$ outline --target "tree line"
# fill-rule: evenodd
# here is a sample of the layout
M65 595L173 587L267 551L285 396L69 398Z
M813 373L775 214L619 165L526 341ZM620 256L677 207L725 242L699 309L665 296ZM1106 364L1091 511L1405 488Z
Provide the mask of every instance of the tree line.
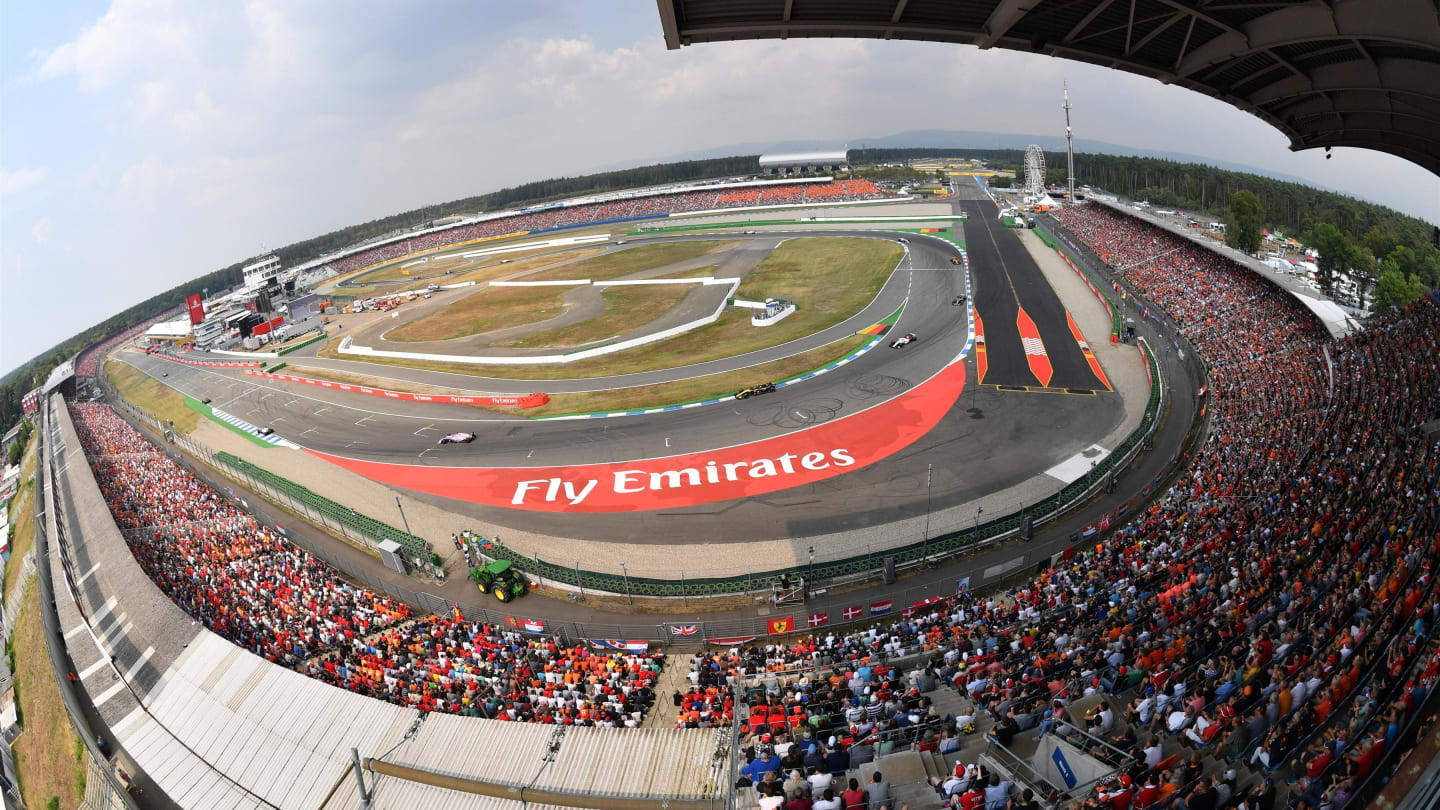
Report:
M1359 245L1381 261L1372 274L1381 288L1385 271L1401 275L1401 286L1440 286L1440 260L1426 223L1379 205L1293 183L1196 164L1149 158L1077 153L1076 180L1136 198L1148 198L1153 203L1223 215L1233 194L1247 190L1258 198L1269 226L1290 233L1328 239L1328 230L1315 231L1319 225L1331 225L1351 245ZM453 215L526 206L569 197L647 186L758 173L758 156L750 155L659 164L587 175L552 178L400 213L340 229L275 250L285 265L292 266L363 241ZM59 363L86 348L181 305L185 296L204 288L220 290L242 282L240 261L148 298L72 336L0 378L0 430L9 430L21 417L20 400ZM854 164L868 164L960 155L1017 170L1024 165L1022 149L873 148L849 151ZM1064 167L1064 152L1045 153L1048 167ZM1046 182L1064 183L1064 168L1049 168Z
M422 225L447 216L531 205L570 197L647 186L758 173L758 155L675 162L580 176L547 179L435 205L427 206L340 229L275 250L284 265L292 266L363 241ZM215 291L238 285L243 279L241 270L248 258L152 296L66 339L0 378L0 433L7 431L22 417L21 402L23 395L44 381L54 367L89 346L106 340L182 304L186 296L205 288Z

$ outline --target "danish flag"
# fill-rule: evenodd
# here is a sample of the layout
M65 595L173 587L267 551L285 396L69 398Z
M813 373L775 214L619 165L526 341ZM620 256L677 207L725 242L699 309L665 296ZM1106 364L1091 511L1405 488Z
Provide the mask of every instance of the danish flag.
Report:
M852 620L858 618L863 612L863 607L858 606L844 608L843 615L846 620Z
M828 613L817 613L809 616L808 621L808 625L811 627L816 627L824 625L828 623Z

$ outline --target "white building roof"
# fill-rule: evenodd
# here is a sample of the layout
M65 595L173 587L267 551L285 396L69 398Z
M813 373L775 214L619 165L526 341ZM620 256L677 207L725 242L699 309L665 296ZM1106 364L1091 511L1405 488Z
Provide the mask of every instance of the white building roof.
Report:
M807 165L819 164L832 165L847 162L847 150L842 150L830 151L769 154L760 156L759 163L760 167Z
M172 321L159 322L151 326L145 333L146 337L167 338L178 338L187 336L192 332L188 317Z

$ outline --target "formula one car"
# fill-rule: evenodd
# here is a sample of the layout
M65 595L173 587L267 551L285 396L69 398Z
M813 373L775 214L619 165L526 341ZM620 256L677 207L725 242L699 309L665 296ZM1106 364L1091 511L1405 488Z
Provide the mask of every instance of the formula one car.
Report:
M907 345L917 340L917 336L913 333L908 333L903 336L891 342L890 347L893 348L899 348Z
M952 264L957 265L961 264L961 260L957 257L953 257L949 260Z
M902 244L909 244L909 240L904 237L900 237L895 241Z
M746 399L753 396L770 393L776 391L776 385L770 381L759 385L743 388L734 395L735 399L740 400Z
M966 295L957 295L952 301L952 306L961 306L965 304L967 299Z
M441 437L437 443L439 445L443 445L455 443L468 443L474 440L476 437L474 433L466 432L455 432Z

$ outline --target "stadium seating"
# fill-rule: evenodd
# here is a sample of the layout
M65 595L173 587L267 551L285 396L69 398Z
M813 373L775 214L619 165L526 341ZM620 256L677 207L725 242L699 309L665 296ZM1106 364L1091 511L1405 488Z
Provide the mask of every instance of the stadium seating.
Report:
M719 192L713 189L652 194L635 198L552 208L547 210L506 216L404 239L360 251L329 263L340 274L418 252L486 237L521 231L531 231L640 217L747 206L803 203L807 199L819 199L827 203L857 200L880 200L890 196L867 180L851 180L829 183L792 183Z
M653 701L652 686L665 661L663 653L617 652L558 646L553 639L465 620L463 615L416 617L407 606L342 580L324 564L239 509L156 448L104 404L76 402L70 409L80 440L105 500L138 563L172 601L214 632L270 660L344 688L404 706L502 720L600 726L637 726Z
M1164 495L1102 541L1004 593L937 600L862 631L823 630L804 639L710 650L693 659L688 688L675 694L678 727L711 727L741 720L751 776L776 768L814 772L813 789L892 749L945 754L976 734L1006 745L1047 734L1063 734L1101 759L1135 765L1065 801L1088 808L1226 806L1244 795L1252 806L1343 806L1363 782L1415 739L1401 734L1440 679L1436 567L1440 562L1440 448L1415 428L1440 415L1440 302L1429 296L1336 342L1292 296L1218 254L1101 206L1083 205L1061 211L1058 222L1173 318L1208 365L1207 435ZM414 617L408 608L343 581L239 511L154 448L103 405L72 405L81 441L116 520L146 572L186 611L236 643L322 680L402 705L511 721L635 726L651 703L663 656L558 647L548 640L455 617ZM938 786L963 806L991 803L984 786L1011 792L1001 775L962 767ZM536 223L574 215L537 211ZM1264 782L1267 771L1293 778Z
M1440 677L1440 651L1432 634L1440 613L1433 574L1440 559L1440 449L1412 429L1440 412L1440 306L1431 298L1330 348L1335 364L1336 394L1330 396L1319 325L1289 295L1228 260L1123 216L1083 206L1060 217L1071 232L1118 266L1147 296L1177 313L1186 335L1211 363L1210 417L1214 432L1165 496L1099 546L1001 596L947 600L882 628L710 652L694 661L681 725L721 722L712 697L734 682L749 687L739 712L751 758L771 745L788 749L781 771L822 762L850 767L890 745L953 750L969 725L989 726L988 737L1009 745L1026 734L1063 733L1098 757L1118 761L1113 750L1086 740L1061 719L1135 757L1139 766L1068 800L1076 807L1208 804L1207 792L1271 805L1277 796L1259 777L1277 769L1295 777L1293 801L1339 808L1376 764ZM930 678L955 686L966 708L941 714L915 688ZM886 663L909 656L925 674L907 683ZM950 782L956 796L974 798L984 772Z

